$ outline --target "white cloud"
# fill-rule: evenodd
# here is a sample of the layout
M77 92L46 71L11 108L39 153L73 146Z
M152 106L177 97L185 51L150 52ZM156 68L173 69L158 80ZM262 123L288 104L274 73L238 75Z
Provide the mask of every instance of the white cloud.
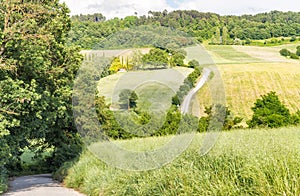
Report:
M135 11L140 15L147 15L148 11L161 11L165 9L171 10L172 8L167 4L166 0L142 0L144 1L136 0L84 0L86 1L78 0L61 0L66 3L71 10L72 15L83 13L83 14L92 13L101 13L108 18L120 17L124 17L130 15L134 15Z
M213 12L218 13L224 15L230 15L253 14L261 12L266 12L274 10L287 11L299 11L300 5L300 0L274 0L270 1L264 0L266 1L260 0L208 0L210 1L204 0L186 0L179 5L180 9L188 9L186 10L193 9L198 10L204 12Z
M260 12L267 12L272 10L289 11L300 11L300 0L264 0L266 1L260 0L83 0L60 0L67 4L71 10L72 15L76 14L99 13L99 12L105 15L108 19L116 17L124 17L130 15L134 15L135 11L140 15L147 15L148 11L162 11L166 8L169 12L175 9L170 6L172 5L176 5L176 9L197 10L203 12L213 12L225 15L233 14L237 15L244 14L254 14Z

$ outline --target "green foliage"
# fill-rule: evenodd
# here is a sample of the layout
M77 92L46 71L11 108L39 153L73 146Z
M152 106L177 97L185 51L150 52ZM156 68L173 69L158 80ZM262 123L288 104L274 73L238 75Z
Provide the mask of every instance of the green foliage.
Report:
M166 68L168 65L168 53L164 50L157 48L153 48L155 49L151 49L149 53L144 55L142 58L143 63L149 65L153 65L155 67L162 67Z
M296 48L296 53L293 53L286 49L284 49L280 50L280 54L283 56L288 57L289 55L291 59L299 59L300 53L300 48L298 45Z
M290 40L290 42L295 42L297 40L296 36L292 36Z
M300 47L298 46L297 48L296 55L300 56Z
M261 99L257 99L254 105L254 107L252 107L253 114L252 119L247 122L250 128L257 127L280 127L289 125L291 122L291 116L290 112L281 102L275 92L271 92L269 93L261 96Z
M197 60L192 60L188 62L188 67L193 68L199 67L200 64L199 63Z
M72 157L77 156L79 150L73 150L76 145L76 149L80 149L80 142L76 135L76 129L73 123L73 115L71 103L72 86L77 70L81 63L82 58L77 47L68 47L65 45L68 34L71 27L71 21L69 17L69 11L64 4L60 4L58 0L50 1L18 1L2 1L0 8L0 104L0 136L1 144L0 148L1 154L1 167L6 167L2 171L8 170L9 174L20 171L21 167L20 158L22 151L25 147L31 148L40 147L41 150L51 147L55 150L54 157L51 157L46 164L49 168L53 169L59 167L62 162L68 160ZM35 144L32 144L32 140L39 141ZM57 160L57 156L62 158Z
M184 82L180 87L178 91L176 93L177 98L178 96L179 102L180 104L176 104L176 105L180 105L181 104L184 98L192 88L193 88L196 81L199 77L201 75L202 69L203 68L197 67L196 67L192 73L188 75L188 76L184 81Z
M117 114L115 114L110 110L108 105L105 104L105 98L97 95L95 98L95 106L98 118L98 120L101 126L101 133L96 133L99 135L103 135L104 137L108 137L114 139L126 139L131 138L134 136L123 129L125 128L120 126L116 119Z
M147 46L160 46L166 48L168 44L174 44L181 47L193 44L194 42L181 35L168 36L175 31L182 31L195 38L200 42L204 40L210 40L214 44L232 44L234 39L246 40L246 44L250 44L250 40L266 40L271 38L288 37L292 37L293 40L300 35L300 28L299 21L300 17L298 12L285 12L275 11L253 15L231 16L222 16L212 13L203 13L193 10L179 10L170 12L154 12L150 11L149 17L143 16L138 17L134 16L129 16L124 19L115 18L107 21L102 14L72 16L73 22L72 29L69 35L68 43L80 46L85 49L100 48L116 48L120 47L129 48ZM170 31L166 32L160 27L168 27ZM100 20L96 20L97 16ZM109 37L114 34L112 38Z
M178 131L180 122L182 118L182 116L180 112L177 107L178 106L172 105L170 109L168 110L165 121L163 125L159 130L155 132L154 136L158 136L173 135L177 133Z
M291 53L290 56L291 59L299 59L299 56L297 54L293 53Z
M291 55L291 52L287 49L281 49L280 52L281 55L286 57Z
M170 62L171 66L184 66L184 63L185 55L179 52L174 52L174 53L171 57L171 58Z
M180 101L178 96L176 93L176 95L172 97L172 105L179 106L180 105Z
M134 93L136 92L129 89L125 89L121 91L119 95L119 102L121 103L121 107L127 109L127 110L131 109L135 109L137 105L138 96L136 95L138 94Z
M123 68L123 65L122 65L119 57L116 57L112 62L110 67L109 70L111 73L115 73L119 71L119 69Z
M231 110L230 112L229 108L219 104L215 105L213 105L209 107L205 107L205 113L208 115L199 119L198 128L198 132L205 132L209 130L214 130L219 128L220 126L224 130L230 130L233 128L238 128L240 127L238 125L242 122L243 118L235 116L233 116Z

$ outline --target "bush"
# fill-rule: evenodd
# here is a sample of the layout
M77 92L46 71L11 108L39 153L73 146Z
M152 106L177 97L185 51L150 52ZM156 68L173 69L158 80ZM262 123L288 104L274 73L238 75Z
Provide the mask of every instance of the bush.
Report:
M229 109L229 108L219 104L215 105L211 105L210 107L205 107L205 113L208 115L205 117L201 117L198 124L198 132L204 132L210 130L219 129L221 126L223 130L231 130L232 128L239 127L238 124L242 122L243 118L238 117L234 117L232 113Z
M297 48L296 55L300 56L300 47L298 46Z
M290 40L290 42L293 42L297 40L298 39L294 36L292 36Z
M198 67L200 65L198 61L196 60L192 60L188 62L188 67L193 68Z
M271 92L269 93L261 96L261 99L257 99L254 105L255 106L251 108L254 113L251 120L247 122L247 123L250 128L257 127L272 127L270 128L285 126L290 124L291 122L291 116L290 112L281 102L275 92Z
M280 49L280 54L283 56L288 57L286 56L290 56L291 52L290 51L286 49L282 49L281 51Z
M290 56L292 60L293 59L299 59L299 56L297 54L293 53L292 52ZM299 50L299 52L300 52L300 51Z

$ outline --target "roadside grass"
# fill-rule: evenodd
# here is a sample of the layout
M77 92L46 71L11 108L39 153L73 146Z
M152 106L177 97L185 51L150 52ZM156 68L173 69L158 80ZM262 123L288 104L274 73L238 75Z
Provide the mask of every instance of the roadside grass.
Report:
M83 152L77 162L67 163L55 174L56 178L61 178L61 174L67 174L64 180L64 184L68 187L75 188L88 195L182 195L300 195L300 170L299 165L300 151L300 131L299 127L289 127L291 128L250 130L236 130L229 132L222 132L214 148L205 156L199 156L198 151L202 144L205 134L197 134L189 148L173 162L157 170L138 172L120 170L105 164L96 158L88 151ZM134 150L137 143L141 146L153 146L153 144L161 145L162 142L168 142L171 136L166 137L157 137L131 140L118 142Z
M290 110L293 113L300 110L299 102L300 98L300 64L294 63L251 63L247 64L235 64L217 65L221 74L225 90L227 105L233 112L236 115L243 117L245 121L252 116L252 112L251 107L253 107L256 100L262 95L274 90L278 95L280 99ZM197 98L203 115L204 107L211 105L211 97L209 85L205 85L199 92Z

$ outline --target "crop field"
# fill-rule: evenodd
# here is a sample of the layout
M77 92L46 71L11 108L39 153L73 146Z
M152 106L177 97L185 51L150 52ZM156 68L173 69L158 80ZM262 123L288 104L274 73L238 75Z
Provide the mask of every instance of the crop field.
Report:
M101 195L300 195L300 171L299 167L300 149L300 132L298 127L293 128L285 128L270 130L236 130L229 132L224 132L220 133L219 138L214 148L206 156L200 156L198 152L204 138L205 134L197 134L189 148L185 152L172 162L160 169L140 172L128 171L114 168L104 163L88 152L84 152L76 163L65 164L55 176L59 179L61 174L67 171L69 175L64 179L64 184L68 187L75 188L88 195L96 196ZM141 151L158 149L172 139L172 135L167 137L156 137L130 140L126 141L114 141L127 150Z
M271 91L276 92L283 103L293 112L295 112L300 109L299 100L300 102L300 61L290 59L280 56L279 50L283 48L287 48L291 50L296 48L297 44L290 44L281 46L269 47L245 46L205 46L214 61L221 75L225 90L227 106L232 110L234 114L243 117L245 121L251 117L252 113L251 108L258 97ZM209 85L206 85L199 91L197 99L198 103L194 107L200 107L200 114L204 115L204 108L212 103ZM189 55L196 54L197 47L187 49ZM197 59L201 62L201 56Z
M226 46L212 45L208 45L204 47L208 50L208 52L211 56L216 64L229 64L238 63L245 62L243 63L254 62L261 62L262 60L249 55L249 54L242 52L232 46Z

